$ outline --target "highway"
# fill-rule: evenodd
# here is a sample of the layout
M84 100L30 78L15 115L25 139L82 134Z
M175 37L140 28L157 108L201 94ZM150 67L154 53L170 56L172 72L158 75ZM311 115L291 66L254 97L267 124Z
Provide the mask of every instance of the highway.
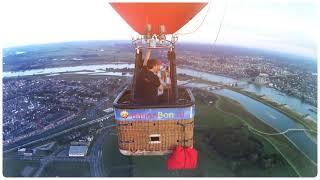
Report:
M63 148L64 147L58 147L53 153L40 160L40 168L36 171L34 175L35 177L39 177L42 173L44 169L49 163L51 161L55 158L56 154L60 152Z
M39 136L44 138L41 138L26 142L27 143L20 144L16 146L9 149L3 151L3 153L4 153L20 148L39 142L48 140L49 139L56 137L65 133L67 133L79 128L80 128L100 122L105 120L108 119L113 116L113 113L111 113L97 119L90 121L84 123L64 130L44 137L43 136ZM30 138L32 138L31 136ZM5 150L5 147L4 148Z
M34 177L38 177L42 175L43 171L49 163L54 161L71 162L85 162L89 163L90 167L90 173L92 177L100 177L104 176L104 171L102 161L103 163L102 152L102 147L104 143L107 139L109 135L110 129L109 129L105 127L102 131L98 134L97 139L91 148L90 153L88 156L82 157L70 157L68 156L64 157L60 157L56 156L59 152L65 148L65 146L61 146L56 149L53 153L48 156L32 156L14 155L6 156L2 157L5 159L14 160L23 160L36 161L40 161L40 165L39 169L35 172ZM112 126L106 126L109 127L114 127Z
M89 157L90 168L90 172L92 177L101 177L105 175L102 162L103 161L102 154L103 149L102 147L105 142L109 136L110 129L105 129L99 133L97 137L96 141L91 148L91 151Z
M108 121L111 123L98 130L97 134L95 137L96 139L89 151L89 155L84 157L71 157L67 156L63 157L57 156L58 153L66 147L64 146L60 146L52 153L48 156L35 156L13 155L7 155L3 156L4 159L17 160L21 160L40 161L40 165L39 169L35 172L34 176L37 177L41 176L41 175L48 164L53 161L76 162L85 162L89 163L90 167L90 172L91 176L96 177L100 177L104 176L104 173L102 161L103 161L102 156L102 146L109 136L110 128L111 128L117 125L113 124L111 125L112 121ZM21 147L25 146L29 144L47 140L51 138L55 137L73 130L79 128L99 122L109 118L113 116L113 114L109 114L107 115L92 121L70 128L58 133L53 134L48 137L45 137L41 139L36 140L20 146Z

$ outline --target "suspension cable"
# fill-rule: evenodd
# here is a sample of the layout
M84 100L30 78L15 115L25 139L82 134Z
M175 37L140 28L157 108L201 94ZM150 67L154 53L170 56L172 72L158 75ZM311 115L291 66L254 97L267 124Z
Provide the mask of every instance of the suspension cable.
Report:
M228 0L226 0L225 7L224 9L222 19L221 17L219 28L215 39L213 44L212 44L211 49L210 62L213 55L214 49L219 36L220 32L221 31L225 16L228 5Z
M204 23L206 19L208 14L209 14L210 8L213 0L210 0L208 4L208 7L205 15L201 22L198 26L199 27L197 27L193 30L189 32L182 33L178 33L173 36L186 35L194 33L200 29L200 28Z

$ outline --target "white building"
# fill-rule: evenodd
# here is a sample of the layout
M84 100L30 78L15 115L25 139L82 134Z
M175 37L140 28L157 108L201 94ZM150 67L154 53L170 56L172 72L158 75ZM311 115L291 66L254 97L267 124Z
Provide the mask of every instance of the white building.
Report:
M26 151L26 148L20 148L19 150L18 148L18 153L19 155L23 155Z
M89 146L75 146L71 145L69 151L69 156L72 157L83 157L87 155L88 147Z
M260 84L265 84L269 81L267 80L268 78L268 74L262 73L260 73L259 76L258 75L255 79L255 83Z
M115 110L112 108L108 108L104 110L103 111L107 113L111 113Z
M29 149L30 150L26 150L23 154L25 156L32 156L33 154L33 150Z

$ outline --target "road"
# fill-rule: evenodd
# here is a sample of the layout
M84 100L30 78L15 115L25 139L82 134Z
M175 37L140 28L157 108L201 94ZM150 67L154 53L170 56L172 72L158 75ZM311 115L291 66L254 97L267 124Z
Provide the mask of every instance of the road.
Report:
M105 175L102 162L103 160L102 154L103 148L102 148L109 135L110 129L105 129L99 133L97 137L96 141L91 148L91 151L89 157L90 168L90 172L92 177L101 177Z
M60 157L56 155L66 147L64 146L60 146L52 153L48 156L33 156L13 155L9 155L3 156L4 159L15 160L21 160L40 161L40 168L35 172L34 177L40 177L44 170L49 163L54 161L75 162L85 162L89 163L90 167L90 172L91 176L96 177L100 177L104 176L104 171L102 161L103 161L102 156L102 148L104 143L108 137L111 128L115 126L112 121L108 121L111 123L109 123L98 131L96 136L96 140L93 144L90 151L89 155L84 157ZM102 121L106 118L110 118L114 114L110 114L105 116L89 122L86 125L91 124ZM70 131L65 129L65 131L51 135L51 137L46 137L46 140L56 136ZM77 128L86 126L83 124L73 128Z
M35 172L34 176L38 177L42 175L44 170L49 163L53 161L76 162L85 162L89 163L90 167L90 173L92 177L101 177L105 175L103 167L103 160L102 153L103 149L102 148L110 133L110 128L111 128L117 125L111 123L113 122L108 120L108 124L97 132L96 139L91 148L89 155L85 157L60 157L56 155L64 148L66 148L62 146L57 148L53 153L48 156L31 156L15 155L11 155L3 156L4 159L25 160L36 161L40 161L40 168ZM15 144L19 144L4 151L4 153L39 142L42 142L58 136L72 131L77 129L101 122L108 119L115 114L111 113L99 118L68 128L50 135L46 136L42 134L38 136L29 138L24 140L25 143L21 143L21 141ZM55 131L59 131L56 128ZM41 137L43 138L36 138Z
M9 149L3 151L3 153L6 153L13 150L33 144L38 142L45 141L52 138L56 137L65 133L71 132L73 130L80 128L100 122L105 120L108 119L113 116L113 113L111 113L97 119L90 121L84 123L64 130L44 137L43 136L39 136L44 138L41 138L26 142L27 143L20 144L16 146Z

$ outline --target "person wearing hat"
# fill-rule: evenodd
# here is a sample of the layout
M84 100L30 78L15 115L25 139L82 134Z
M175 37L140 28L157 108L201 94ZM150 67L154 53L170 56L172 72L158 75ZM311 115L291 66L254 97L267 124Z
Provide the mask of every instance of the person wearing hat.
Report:
M136 91L137 95L139 98L139 103L146 105L153 105L158 104L159 100L158 99L158 89L161 85L159 77L156 75L159 73L161 65L161 61L160 61L156 59L149 59L146 67L142 69L142 71L137 78L137 87Z

